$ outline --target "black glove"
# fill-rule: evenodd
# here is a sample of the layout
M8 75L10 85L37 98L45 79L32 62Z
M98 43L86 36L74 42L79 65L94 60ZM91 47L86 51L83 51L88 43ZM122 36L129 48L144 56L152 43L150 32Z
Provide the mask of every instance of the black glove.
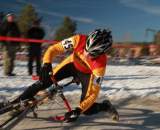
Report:
M52 80L51 77L53 74L52 70L52 66L51 63L45 63L42 68L40 74L40 82L41 80L43 84L49 86L47 85L51 85L52 84Z
M81 112L81 109L80 108L76 108L76 109L66 113L65 116L65 121L68 122L72 122L77 120Z

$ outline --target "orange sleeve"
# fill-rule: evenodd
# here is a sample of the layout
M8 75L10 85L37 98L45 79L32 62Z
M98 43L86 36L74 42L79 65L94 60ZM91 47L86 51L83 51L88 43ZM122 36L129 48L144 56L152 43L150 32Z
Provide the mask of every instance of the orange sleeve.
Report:
M72 51L77 45L79 41L79 37L81 36L78 35L76 35L67 39L65 39L62 41L49 47L45 53L43 59L43 63L52 63L53 59L58 55L63 53L67 51Z
M106 67L99 67L101 68L97 68L93 70L92 69L92 73L97 77L103 77L105 73Z
M100 67L102 68L98 68L94 70L93 71L93 72L90 79L88 89L84 100L80 103L79 107L81 108L82 112L86 111L87 109L91 107L96 100L98 96L100 89L103 79L103 78L105 71L105 67Z
M55 44L49 47L45 53L43 59L43 63L52 63L53 59L57 56L55 55L58 55L65 52L64 48L61 46L61 43L56 43L58 44Z
M87 92L87 93L84 100L81 102L79 106L82 111L83 112L87 110L87 109L91 107L97 98L100 90L100 85L94 83L94 77L92 74L91 77L89 85Z
M92 106L93 104L96 100L99 93L99 89L100 90L98 86L96 86L94 91L92 91L92 94L90 96L86 97L86 99L82 102L81 102L79 106L82 111L82 113Z

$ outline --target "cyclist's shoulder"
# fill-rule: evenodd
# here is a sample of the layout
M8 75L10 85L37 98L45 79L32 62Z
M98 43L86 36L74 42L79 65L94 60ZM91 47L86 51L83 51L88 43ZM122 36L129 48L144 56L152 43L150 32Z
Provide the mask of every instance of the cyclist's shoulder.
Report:
M94 64L97 66L101 67L105 67L107 63L107 56L104 54L100 56L94 60L96 62Z
M95 60L92 66L92 70L94 75L98 77L100 76L100 77L104 75L105 73L107 62L107 56L106 55L102 55L96 59Z
M70 38L74 38L78 43L81 39L86 39L87 35L83 34L77 34L73 36Z
M87 36L83 34L78 34L74 35L68 38L63 40L63 42L70 41L71 41L72 45L73 43L74 48L77 48L78 46L86 43L86 38Z

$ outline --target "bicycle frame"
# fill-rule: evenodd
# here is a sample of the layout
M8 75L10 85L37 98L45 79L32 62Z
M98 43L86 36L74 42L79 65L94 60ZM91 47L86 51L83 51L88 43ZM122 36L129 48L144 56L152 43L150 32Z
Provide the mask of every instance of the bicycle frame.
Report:
M31 105L27 106L20 114L14 117L12 117L8 120L2 124L1 123L0 128L2 128L4 130L9 130L19 123L29 112L33 112L33 116L36 118L38 115L34 110L35 106L36 108L38 104L38 101L33 101ZM58 94L60 96L64 103L65 109L66 107L67 112L70 112L72 110L68 101L65 97L62 90L63 90L63 87L65 87L73 83L78 83L74 81L76 80L73 79L73 80L62 86L58 85L58 83L55 83L55 94ZM52 118L53 120L60 121L65 121L65 117L63 116L56 116ZM43 101L43 98L42 99Z

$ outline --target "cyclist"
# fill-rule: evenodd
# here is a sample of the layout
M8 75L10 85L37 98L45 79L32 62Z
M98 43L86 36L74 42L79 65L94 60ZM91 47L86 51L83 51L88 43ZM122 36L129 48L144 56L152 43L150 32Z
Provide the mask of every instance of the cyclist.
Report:
M111 31L106 29L102 30L103 29L97 29L90 33L88 36L79 34L71 37L49 47L45 53L43 59L43 65L40 76L40 81L38 81L29 87L17 100L22 100L26 99L31 98L39 91L47 88L53 84L53 80L51 79L51 75L53 75L55 81L59 81L63 79L71 76L79 80L82 86L82 91L81 98L79 106L70 112L66 112L65 116L68 121L74 121L78 118L81 113L88 115L94 114L103 111L109 112L115 120L119 120L119 116L118 113L109 100L105 100L101 103L97 103L95 102L98 96L105 71L107 62L106 52L111 48L112 44L112 38ZM73 52L64 60L53 69L52 68L52 62L54 58L58 55L62 54L68 51Z

